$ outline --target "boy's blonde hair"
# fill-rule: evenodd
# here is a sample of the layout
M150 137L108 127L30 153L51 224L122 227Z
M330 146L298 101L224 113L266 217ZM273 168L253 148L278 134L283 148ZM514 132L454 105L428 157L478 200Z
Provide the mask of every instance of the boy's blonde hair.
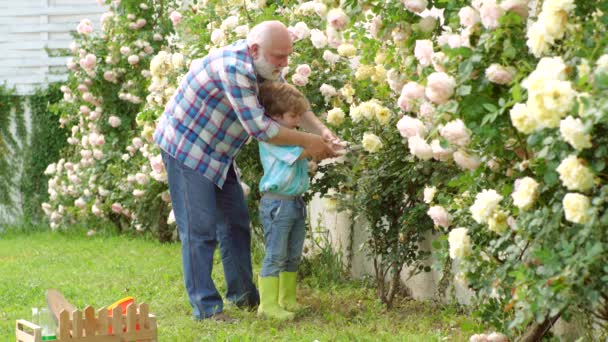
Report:
M309 102L301 92L293 86L286 83L279 82L265 81L259 87L259 98L261 105L265 108L267 116L274 117L281 116L287 112L292 112L301 115L310 110L310 106Z

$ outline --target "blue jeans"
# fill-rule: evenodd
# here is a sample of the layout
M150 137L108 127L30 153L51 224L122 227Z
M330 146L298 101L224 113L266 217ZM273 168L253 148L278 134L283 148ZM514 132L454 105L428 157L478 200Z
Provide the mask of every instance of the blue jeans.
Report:
M260 214L262 222L264 226L265 250L265 255L260 273L261 277L278 276L280 272L296 272L301 258L303 245L306 233L305 223L306 217L306 207L304 202L300 197L293 200L270 199L263 197L260 202Z
M196 319L202 319L223 311L223 301L211 277L214 253L219 240L219 245L227 287L226 298L238 306L254 307L259 303L259 294L252 280L251 249L251 236L249 214L242 189L232 165L222 190L200 173L184 165L163 151L162 157L167 173L172 204L182 248L182 261L185 285L190 302L193 308L193 314Z

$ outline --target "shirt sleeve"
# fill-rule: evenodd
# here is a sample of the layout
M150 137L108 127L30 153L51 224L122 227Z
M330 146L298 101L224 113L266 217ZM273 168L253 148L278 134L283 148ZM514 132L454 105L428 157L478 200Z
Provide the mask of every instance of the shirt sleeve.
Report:
M289 165L293 165L298 159L300 157L304 150L302 147L297 146L293 146L275 145L267 143L261 143L266 152L271 155L275 158Z
M255 78L240 65L225 65L223 69L219 73L224 86L224 91L238 118L249 135L261 141L266 141L277 135L279 131L279 125L264 115L264 109L260 104L257 95L258 92Z

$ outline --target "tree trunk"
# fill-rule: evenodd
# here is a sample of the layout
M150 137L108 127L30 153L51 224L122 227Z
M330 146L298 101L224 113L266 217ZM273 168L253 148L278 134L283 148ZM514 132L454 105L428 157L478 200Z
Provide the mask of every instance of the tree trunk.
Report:
M543 322L539 324L537 323L533 323L524 334L517 342L535 342L540 341L543 337L555 323L559 318L561 314L559 314L552 317L548 317Z

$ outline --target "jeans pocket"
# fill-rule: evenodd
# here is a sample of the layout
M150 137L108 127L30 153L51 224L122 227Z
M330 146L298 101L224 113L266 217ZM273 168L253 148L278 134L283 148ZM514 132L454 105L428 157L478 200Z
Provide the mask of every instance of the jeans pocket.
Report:
M271 223L277 218L280 213L282 205L282 200L274 200L262 199L260 203L260 214L262 217L262 222L265 224Z

